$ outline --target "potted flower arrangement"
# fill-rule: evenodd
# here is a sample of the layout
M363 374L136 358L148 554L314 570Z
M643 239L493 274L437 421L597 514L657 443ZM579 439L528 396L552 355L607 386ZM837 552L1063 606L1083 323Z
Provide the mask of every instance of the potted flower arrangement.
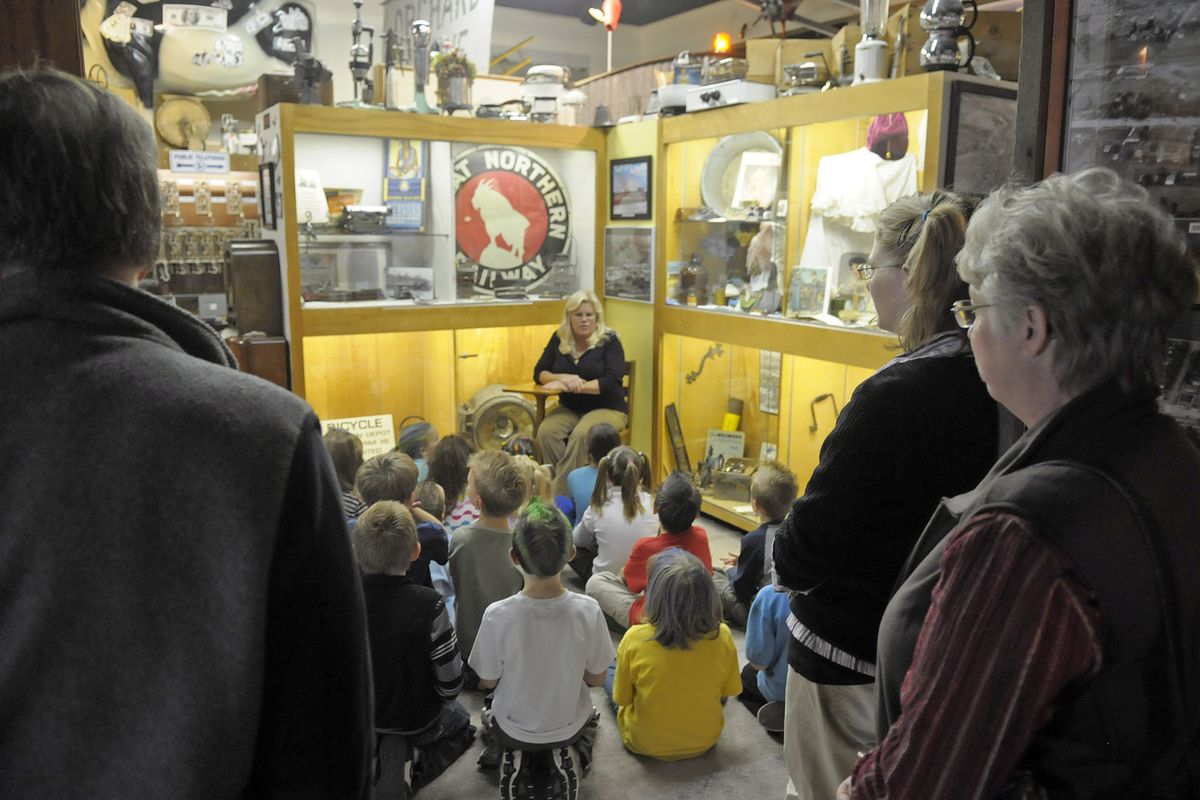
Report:
M448 113L464 109L468 110L472 109L471 94L471 87L476 76L476 68L463 52L453 47L444 46L433 58L432 68L437 78L437 93L439 105Z

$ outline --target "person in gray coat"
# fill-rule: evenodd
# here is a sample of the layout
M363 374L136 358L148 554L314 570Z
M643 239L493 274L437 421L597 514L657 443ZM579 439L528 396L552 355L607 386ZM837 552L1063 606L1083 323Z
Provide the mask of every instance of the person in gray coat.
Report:
M237 370L228 348L201 320L135 287L158 253L160 213L153 135L130 107L98 86L48 68L0 74L0 523L0 783L6 796L125 798L355 798L367 792L372 744L371 681L361 589L346 532L339 490L313 411L298 397Z

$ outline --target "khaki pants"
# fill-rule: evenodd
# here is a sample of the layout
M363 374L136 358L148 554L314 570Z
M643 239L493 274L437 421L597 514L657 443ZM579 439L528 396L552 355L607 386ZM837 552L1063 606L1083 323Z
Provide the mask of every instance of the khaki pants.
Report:
M546 415L537 431L537 438L544 462L553 465L555 469L554 494L559 495L569 495L566 480L569 472L589 463L587 448L587 434L593 426L602 423L609 423L620 432L626 426L628 418L627 413L605 409L596 409L581 416L560 405Z
M623 628L628 628L631 624L629 617L631 607L640 595L629 590L622 577L608 572L597 572L590 577L585 586L586 594L596 599L602 610L606 615Z
M859 751L867 751L875 742L875 683L857 685L825 685L811 682L788 667L785 710L784 757L789 777L786 800L833 800L842 781L851 774Z

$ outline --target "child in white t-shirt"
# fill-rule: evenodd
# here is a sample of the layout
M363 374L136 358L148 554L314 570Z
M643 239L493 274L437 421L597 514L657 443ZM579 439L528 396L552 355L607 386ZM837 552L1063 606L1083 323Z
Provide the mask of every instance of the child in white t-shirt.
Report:
M525 578L523 591L486 607L469 659L483 689L495 688L481 715L485 749L479 764L490 767L499 749L501 798L526 796L532 783L544 783L551 796L576 800L579 780L589 768L599 714L592 705L588 686L602 686L615 653L600 606L592 598L565 590L559 575L573 551L569 522L555 507L533 498L515 525L510 556Z
M569 564L585 584L594 572L620 573L639 539L657 535L660 522L653 510L650 479L650 468L645 456L627 446L620 446L600 460L595 488L589 507L577 515L579 519L572 535L578 551Z

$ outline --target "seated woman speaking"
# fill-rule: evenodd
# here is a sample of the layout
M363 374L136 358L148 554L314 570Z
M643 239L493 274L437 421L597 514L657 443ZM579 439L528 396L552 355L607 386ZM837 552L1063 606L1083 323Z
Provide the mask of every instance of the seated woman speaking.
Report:
M533 371L535 381L547 388L561 390L558 406L548 413L536 433L544 460L555 467L554 492L561 495L567 494L566 477L570 471L588 463L586 444L588 431L596 424L608 423L618 430L625 428L628 419L622 384L625 367L624 349L616 333L605 326L602 305L591 290L580 290L566 299L562 324L552 336Z

